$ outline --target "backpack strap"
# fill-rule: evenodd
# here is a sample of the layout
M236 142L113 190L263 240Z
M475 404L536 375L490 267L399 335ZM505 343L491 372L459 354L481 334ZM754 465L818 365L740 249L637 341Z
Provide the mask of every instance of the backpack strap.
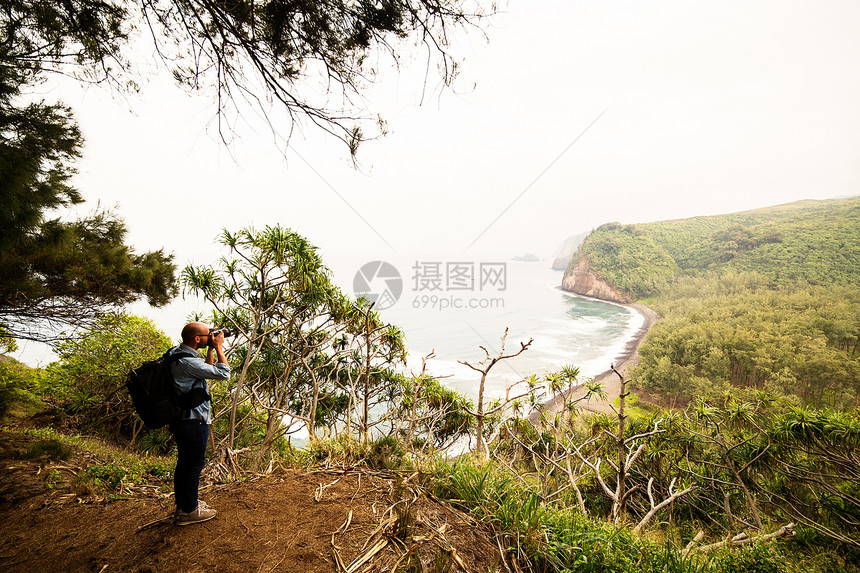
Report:
M211 400L211 397L206 388L204 379L196 379L194 385L186 392L177 395L177 400L180 406L185 410L191 409L196 407L205 401ZM164 355L164 360L170 369L171 377L173 374L172 365L181 358L200 357L196 352L191 353L183 350L171 354L169 349ZM197 383L202 383L198 387Z
M183 350L171 354L171 349L164 353L163 358L166 363L172 364L182 358L200 357L197 353L191 354Z
M170 353L172 349L166 352L163 356L164 363L169 366L171 375L173 374L172 366L182 358L187 358L200 357L195 351L193 354L186 352L188 351L181 350L172 354Z

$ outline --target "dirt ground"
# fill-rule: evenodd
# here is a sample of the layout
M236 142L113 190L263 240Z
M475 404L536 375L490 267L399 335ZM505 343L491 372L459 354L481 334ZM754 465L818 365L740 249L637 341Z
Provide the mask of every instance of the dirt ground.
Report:
M328 573L386 571L453 572L506 571L498 545L467 516L421 492L409 475L397 477L390 473L336 469L287 470L245 482L208 486L200 496L219 512L214 520L179 528L171 523L172 503L145 492L109 501L76 479L92 457L79 449L63 462L22 458L22 454L35 440L28 436L3 430L0 441L0 572L200 572L289 572Z

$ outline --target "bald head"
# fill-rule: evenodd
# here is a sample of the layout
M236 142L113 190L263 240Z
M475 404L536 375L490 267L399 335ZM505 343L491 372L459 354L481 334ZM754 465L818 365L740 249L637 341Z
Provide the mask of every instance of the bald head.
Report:
M182 330L181 335L183 343L192 347L196 347L196 336L204 337L209 335L210 330L207 325L199 322L189 322Z

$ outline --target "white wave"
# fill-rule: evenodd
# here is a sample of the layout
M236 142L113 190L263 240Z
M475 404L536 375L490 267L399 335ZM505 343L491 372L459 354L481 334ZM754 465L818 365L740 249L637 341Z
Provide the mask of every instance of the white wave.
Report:
M497 337L483 339L477 333L511 326L508 350L531 337L535 339L528 351L514 359L497 364L489 375L485 390L488 399L503 395L506 387L532 373L540 375L569 364L579 368L583 380L606 371L621 354L644 322L644 317L628 306L591 299L567 293L547 283L535 283L537 290L510 292L507 296L515 301L503 312L516 320L509 320L498 313L468 315L468 329L453 327L461 316L427 317L408 330L412 343L406 370L416 374L421 371L421 359L435 344L440 356L429 361L427 365L429 373L442 379L442 384L476 399L481 374L456 361L463 358L477 365L483 355L477 344L487 344L492 353ZM588 301L593 304L580 307L582 313L576 313L577 307L556 298L559 292L565 297ZM610 304L624 309L623 315L614 309L602 317L601 304ZM553 295L548 298L544 296L548 291ZM566 313L566 309L574 309L573 313Z

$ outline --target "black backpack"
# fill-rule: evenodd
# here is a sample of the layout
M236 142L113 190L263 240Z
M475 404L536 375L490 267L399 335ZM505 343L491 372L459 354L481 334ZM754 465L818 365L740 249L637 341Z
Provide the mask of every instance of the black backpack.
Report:
M211 398L203 387L194 387L190 392L179 394L175 389L171 365L179 359L193 356L188 354L179 352L171 354L169 350L158 359L146 362L129 373L126 380L126 386L131 396L133 404L138 414L148 428L159 428L182 418L184 412L201 404Z

